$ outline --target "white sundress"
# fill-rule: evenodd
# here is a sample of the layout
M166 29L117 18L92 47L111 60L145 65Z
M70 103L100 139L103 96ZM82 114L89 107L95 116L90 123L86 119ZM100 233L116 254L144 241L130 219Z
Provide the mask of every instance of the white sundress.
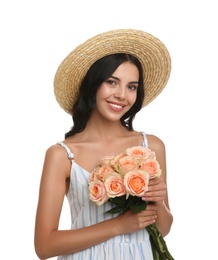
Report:
M108 203L98 206L93 202L89 198L88 181L90 174L73 160L74 156L70 149L62 142L58 142L67 150L68 158L72 160L72 165L71 169L69 190L67 196L70 208L71 216L71 229L76 229L90 226L108 219L113 218L117 214L105 214L107 210L111 209L112 205ZM57 260L153 260L152 251L150 243L148 231L145 229L133 233L120 235L112 238L104 242L79 252L71 254L59 256ZM143 137L143 142L142 146L147 147L147 139L144 132L142 132Z

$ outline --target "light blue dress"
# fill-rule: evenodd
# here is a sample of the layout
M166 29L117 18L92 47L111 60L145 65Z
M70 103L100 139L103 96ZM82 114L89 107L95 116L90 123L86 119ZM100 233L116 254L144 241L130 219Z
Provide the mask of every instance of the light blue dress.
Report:
M72 164L70 178L70 187L67 196L71 213L71 229L76 229L90 226L108 219L114 218L115 214L104 214L108 210L113 206L109 203L98 206L89 199L88 181L90 173L85 170L74 161L74 156L66 145L62 142L58 143L66 149L68 156L68 158L72 160ZM112 238L100 244L96 245L77 253L67 255L59 256L57 260L153 260L152 252L148 233L146 229L144 229L133 233L121 235ZM146 135L142 132L143 138L144 136L143 146L147 146L147 140Z

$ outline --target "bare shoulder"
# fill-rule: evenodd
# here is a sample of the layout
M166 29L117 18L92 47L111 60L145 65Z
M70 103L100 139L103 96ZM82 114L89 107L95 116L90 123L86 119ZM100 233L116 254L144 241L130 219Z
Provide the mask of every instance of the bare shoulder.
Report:
M54 169L58 170L58 168L62 172L64 171L68 176L69 170L69 168L71 164L71 162L68 157L66 150L60 145L58 144L53 144L55 145L51 145L46 151L45 158L45 165L50 166L48 167Z
M165 153L165 145L163 141L158 137L154 135L149 135L151 134L147 135L148 145L149 148L157 153Z
M59 160L65 158L63 157L67 157L67 154L65 149L62 149L64 148L60 145L58 144L54 144L49 147L48 148L46 151L46 157L53 158Z

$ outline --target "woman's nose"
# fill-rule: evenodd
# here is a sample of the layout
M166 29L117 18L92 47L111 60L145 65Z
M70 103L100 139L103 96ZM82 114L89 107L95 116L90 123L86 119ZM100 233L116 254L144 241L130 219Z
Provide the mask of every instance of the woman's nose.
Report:
M126 96L125 91L125 87L121 86L120 86L116 89L115 96L115 97L121 99L125 99L125 94Z

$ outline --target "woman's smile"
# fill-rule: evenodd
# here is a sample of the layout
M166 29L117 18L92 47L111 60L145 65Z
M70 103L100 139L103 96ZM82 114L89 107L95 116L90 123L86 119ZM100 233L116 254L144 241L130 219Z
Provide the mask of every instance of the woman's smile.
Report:
M126 105L122 105L117 103L107 101L108 104L111 109L115 111L121 111L125 106Z

